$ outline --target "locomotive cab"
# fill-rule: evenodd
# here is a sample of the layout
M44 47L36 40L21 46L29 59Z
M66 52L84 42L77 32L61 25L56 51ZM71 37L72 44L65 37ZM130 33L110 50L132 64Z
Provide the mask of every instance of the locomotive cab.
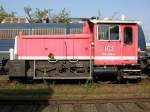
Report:
M94 44L95 42L94 51L94 64L103 65L114 65L131 64L137 64L137 60L138 42L138 31L137 24L136 22L120 21L98 21L95 25L95 29Z
M141 71L140 67L138 63L138 25L139 21L135 21L113 20L91 20L92 23L94 23L94 30L95 28L94 35L94 52L93 50L94 58L94 76L106 76L119 77L117 76L124 78L137 78L141 77Z

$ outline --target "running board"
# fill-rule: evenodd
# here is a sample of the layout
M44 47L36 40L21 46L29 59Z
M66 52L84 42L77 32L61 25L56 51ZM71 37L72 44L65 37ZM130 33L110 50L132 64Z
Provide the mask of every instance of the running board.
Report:
M58 79L62 80L67 79L67 80L78 79L87 79L91 80L93 78L91 77L35 77L32 79L47 79L60 80Z
M144 75L141 76L137 75L138 76L134 75L136 76L121 76L125 79L145 79L150 78L148 76Z
M141 70L139 69L124 69L123 72L141 72Z

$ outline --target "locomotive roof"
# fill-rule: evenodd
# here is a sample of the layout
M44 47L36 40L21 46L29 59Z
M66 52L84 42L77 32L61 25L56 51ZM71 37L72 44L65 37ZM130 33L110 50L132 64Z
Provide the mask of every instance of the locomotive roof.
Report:
M129 20L100 20L94 19L89 21L93 22L91 23L122 23L135 24L139 24L140 22L141 21Z

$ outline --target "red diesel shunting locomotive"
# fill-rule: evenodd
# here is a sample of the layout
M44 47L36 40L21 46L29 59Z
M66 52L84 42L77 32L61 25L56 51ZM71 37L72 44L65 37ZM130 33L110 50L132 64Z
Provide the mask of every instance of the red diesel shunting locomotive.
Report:
M138 21L114 20L99 20L94 19L90 20L84 20L83 25L83 34L76 34L54 35L18 35L15 39L15 44L14 49L10 49L10 54L9 75L10 78L15 77L29 77L33 79L91 79L95 77L104 76L109 76L110 74L114 77L127 78L137 78L141 77L141 70L138 59Z

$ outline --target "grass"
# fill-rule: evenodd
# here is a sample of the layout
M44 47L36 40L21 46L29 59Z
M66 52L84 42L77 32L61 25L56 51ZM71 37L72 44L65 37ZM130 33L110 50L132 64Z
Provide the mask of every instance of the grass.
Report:
M144 82L133 84L96 84L92 82L87 82L84 84L58 84L44 83L26 84L16 83L0 84L0 96L6 95L6 97L13 95L17 95L20 96L24 95L33 97L36 96L41 97L45 96L51 98L64 99L68 99L89 98L113 98L136 97L150 97L150 81L146 81L148 82Z
M8 80L8 75L0 75L0 81L3 80Z
M115 98L126 97L150 97L150 85L146 84L135 84L119 85L113 85L107 84L105 85L95 85L95 87L88 88L88 90L87 92L87 88L86 88L82 86L76 85L72 85L72 87L69 86L71 85L56 85L53 90L54 90L54 98L56 95L57 99L60 95L60 97L64 96L69 98L76 98L74 97L80 98L78 97L85 98L108 98L108 97L112 98L117 97Z

